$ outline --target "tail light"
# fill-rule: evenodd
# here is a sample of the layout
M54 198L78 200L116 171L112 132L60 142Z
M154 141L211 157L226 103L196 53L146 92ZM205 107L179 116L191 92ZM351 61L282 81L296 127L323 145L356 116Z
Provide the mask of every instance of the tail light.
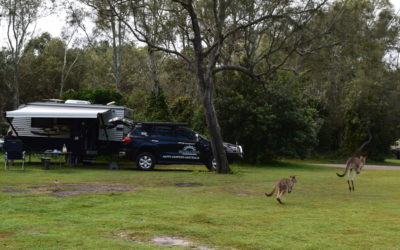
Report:
M133 140L129 137L125 137L123 140L123 143L126 144L132 141Z

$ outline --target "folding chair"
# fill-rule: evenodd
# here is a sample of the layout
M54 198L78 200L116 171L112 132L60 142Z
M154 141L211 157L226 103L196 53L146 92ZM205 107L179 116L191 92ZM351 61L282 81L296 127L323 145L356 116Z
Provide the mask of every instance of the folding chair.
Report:
M4 150L5 166L5 170L24 170L25 156L25 152L23 149L23 143L21 140L17 139L9 139L4 142ZM15 161L17 160L22 160L22 168L20 169L10 169L9 166L9 161Z

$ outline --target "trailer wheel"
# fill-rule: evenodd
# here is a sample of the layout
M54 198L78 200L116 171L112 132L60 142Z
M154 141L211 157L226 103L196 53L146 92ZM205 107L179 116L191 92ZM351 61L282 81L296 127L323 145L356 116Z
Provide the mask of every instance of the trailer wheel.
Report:
M153 154L148 152L144 152L140 154L139 154L136 159L136 164L138 169L146 171L149 171L153 169L155 165L155 158Z

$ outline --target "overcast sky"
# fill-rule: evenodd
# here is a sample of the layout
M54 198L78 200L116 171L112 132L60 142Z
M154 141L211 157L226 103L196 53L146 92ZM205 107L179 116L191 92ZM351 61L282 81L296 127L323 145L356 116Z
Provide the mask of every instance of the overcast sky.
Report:
M65 22L65 15L63 15L59 13L58 15L53 15L46 18L43 18L38 21L37 30L39 34L43 32L43 31L47 31L53 35L54 36L60 36L61 32L61 30ZM392 3L397 11L399 10L400 6L400 0L391 0Z
M54 12L54 14L48 16L40 19L38 20L34 34L36 36L46 31L50 33L53 37L60 37L62 29L65 25L65 14L63 9L59 9L61 10ZM4 26L0 26L1 28L2 32L0 32L0 46L4 46L6 41L5 32L2 31L4 31L6 31ZM400 5L400 0L391 0L392 3L397 11L399 11Z

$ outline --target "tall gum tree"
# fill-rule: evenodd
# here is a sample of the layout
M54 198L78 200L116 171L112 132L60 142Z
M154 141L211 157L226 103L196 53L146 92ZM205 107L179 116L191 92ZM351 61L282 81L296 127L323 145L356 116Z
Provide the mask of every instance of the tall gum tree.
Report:
M94 17L97 31L106 35L107 39L109 39L113 48L112 73L115 83L115 88L121 92L122 87L122 66L123 48L125 37L126 29L122 19L128 15L129 10L122 5L117 6L113 1L82 0L81 2L95 11ZM75 3L73 0L70 4L70 8L72 11L72 18L75 19L75 25L78 25L86 34L89 40L92 40L88 34L82 20L86 17L81 15L86 12L84 9L77 7L72 7ZM117 11L117 15L113 14Z
M12 80L7 83L12 96L12 104L13 108L17 108L20 103L20 96L19 92L20 84L20 64L23 50L27 40L32 33L33 27L32 27L35 23L41 10L41 8L45 3L41 0L0 0L0 8L1 13L0 17L3 19L3 23L6 27L6 32L7 45L10 53L12 68Z
M286 60L294 53L305 54L314 49L306 47L306 39L318 39L318 35L310 36L305 36L301 34L312 31L307 30L307 25L312 19L326 4L327 0L311 0L303 2L295 1L231 0L173 0L161 1L164 5L155 0L119 0L115 1L103 0L112 3L119 8L127 8L131 9L129 17L120 17L137 40L156 50L162 51L183 59L188 64L195 74L198 89L205 112L207 125L211 140L213 155L216 160L218 173L229 173L230 170L213 101L213 96L216 82L215 75L226 70L235 70L249 75L257 79L266 77L285 65ZM285 26L286 33L282 33L278 43L274 42L277 36L259 39L270 42L271 46L265 50L260 46L255 46L252 54L252 63L245 65L241 64L240 60L230 60L235 51L232 46L239 50L244 50L244 46L250 42L257 44L257 37L270 28L274 27ZM136 13L144 13L155 6L160 9L158 19L162 20L157 27L151 27ZM158 37L155 42L144 27L161 30L161 32L155 33ZM272 60L278 52L283 60ZM256 67L261 62L268 67ZM115 7L114 14L118 17L118 9ZM276 28L276 34L280 33Z

